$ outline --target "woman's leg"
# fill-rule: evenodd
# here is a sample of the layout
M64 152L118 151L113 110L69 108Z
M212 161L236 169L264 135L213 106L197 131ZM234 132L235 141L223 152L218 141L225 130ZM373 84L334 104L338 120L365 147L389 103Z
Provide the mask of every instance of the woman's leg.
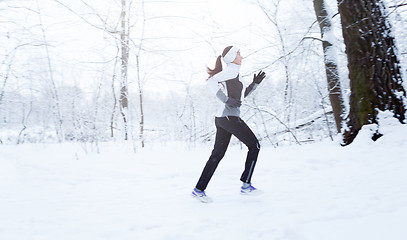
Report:
M218 165L221 160L224 156L230 141L231 137L231 133L228 132L222 128L218 126L218 119L223 119L221 118L216 118L215 123L217 127L216 137L215 142L214 148L210 157L205 166L198 182L196 186L197 189L202 191L205 190Z
M247 125L241 118L237 117L228 117L219 121L219 126L228 132L235 136L248 147L248 151L245 165L245 169L241 176L241 181L246 183L250 183L251 179L257 160L260 148L260 145L255 135Z

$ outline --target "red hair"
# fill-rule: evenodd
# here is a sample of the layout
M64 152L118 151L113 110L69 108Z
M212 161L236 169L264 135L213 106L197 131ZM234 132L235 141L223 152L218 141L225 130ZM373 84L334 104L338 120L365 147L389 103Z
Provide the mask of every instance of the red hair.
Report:
M213 76L221 71L222 71L222 66L221 59L222 55L224 57L233 46L229 46L225 48L222 54L218 56L216 61L215 68L213 69L209 69L211 68L207 67L207 73L209 74L209 78Z

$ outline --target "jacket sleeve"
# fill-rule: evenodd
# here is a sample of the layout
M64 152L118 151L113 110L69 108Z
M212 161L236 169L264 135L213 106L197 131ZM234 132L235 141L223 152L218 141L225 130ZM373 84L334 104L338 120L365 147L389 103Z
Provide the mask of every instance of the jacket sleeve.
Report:
M245 90L244 97L246 97L252 93L257 87L259 84L257 84L253 82L248 86L247 86Z
M215 95L218 99L224 103L226 102L228 98L225 93L224 93L219 85L219 83L216 78L212 77L207 80L207 87L209 91L212 95Z

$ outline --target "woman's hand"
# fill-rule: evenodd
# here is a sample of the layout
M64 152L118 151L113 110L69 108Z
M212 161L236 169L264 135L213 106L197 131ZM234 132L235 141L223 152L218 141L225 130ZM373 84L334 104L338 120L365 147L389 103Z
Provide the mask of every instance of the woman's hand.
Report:
M262 82L265 77L265 73L262 71L261 71L257 74L258 75L254 74L253 81L254 83L259 84Z
M240 107L242 103L240 100L233 98L229 97L225 103L227 105L230 107L235 108Z

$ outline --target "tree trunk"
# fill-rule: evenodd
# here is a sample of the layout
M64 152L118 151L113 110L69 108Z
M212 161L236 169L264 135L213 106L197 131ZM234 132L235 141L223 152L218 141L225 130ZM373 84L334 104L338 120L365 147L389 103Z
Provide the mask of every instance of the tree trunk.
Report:
M115 59L114 65L111 85L113 98L113 107L111 115L110 123L110 127L111 137L112 139L114 136L114 125L116 112L117 102L116 92L115 88L116 72L117 62L118 64L119 53L120 51L118 47L117 49L117 53Z
M129 49L129 42L128 33L126 25L126 0L122 0L121 23L121 30L120 34L121 46L121 76L120 100L120 106L121 114L123 118L125 135L124 139L128 141L128 123L127 119L128 103L128 90L127 83L128 71Z
M141 142L141 146L143 149L145 145L144 136L144 116L143 93L142 82L140 74L140 68L139 55L136 56L137 72L138 79L139 97L140 115L140 130L139 137Z
M328 87L329 96L334 115L335 123L336 121L337 132L340 133L343 119L344 109L344 105L341 88L337 65L335 61L332 57L334 55L332 47L332 43L325 39L325 34L329 34L331 30L331 22L326 9L324 0L314 0L314 7L317 19L319 23L321 34L322 43L324 54L324 58Z
M348 128L344 134L344 145L349 144L353 141L361 127L366 124L378 123L377 118L378 110L384 111L389 109L402 124L405 118L405 110L402 99L407 95L402 85L399 62L395 54L395 48L394 39L391 34L391 27L385 16L387 16L383 2L378 0L338 0L338 6L341 17L342 27L347 56L351 91L350 102L350 111L347 124Z

